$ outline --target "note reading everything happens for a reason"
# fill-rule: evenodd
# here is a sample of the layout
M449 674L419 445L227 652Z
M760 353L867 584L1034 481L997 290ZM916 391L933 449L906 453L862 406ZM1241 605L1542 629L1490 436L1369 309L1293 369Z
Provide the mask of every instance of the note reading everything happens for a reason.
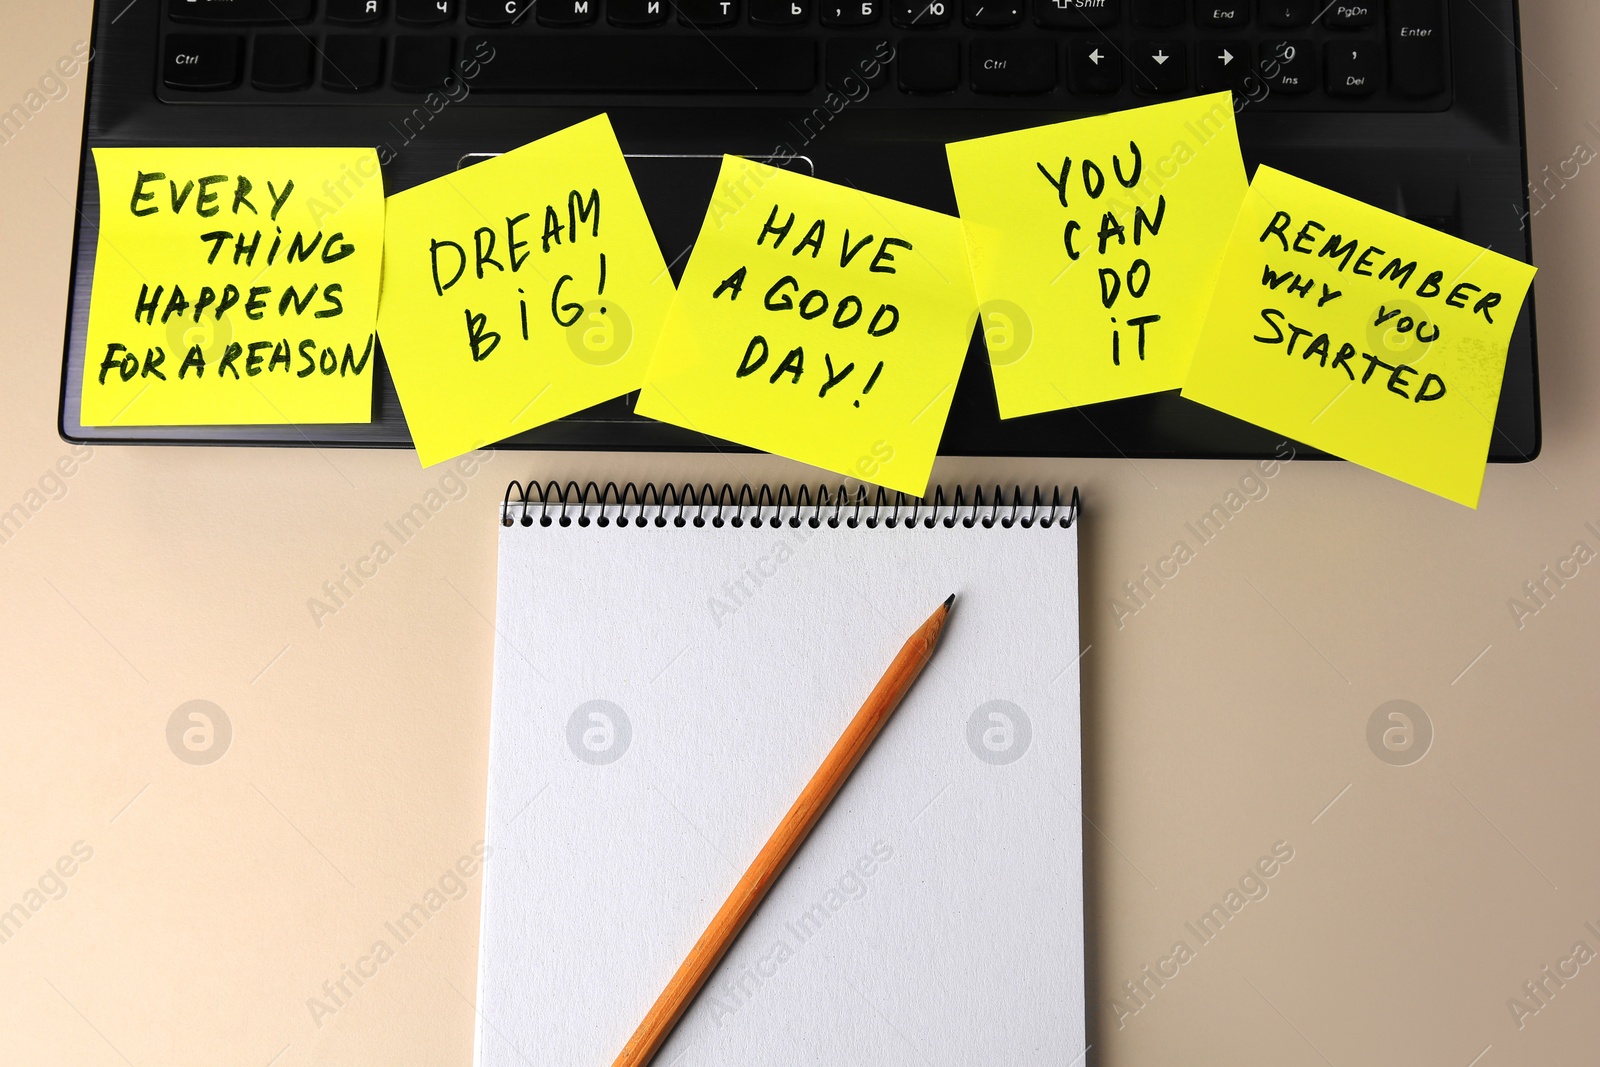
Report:
M966 226L986 343L1002 419L1181 387L1202 322L1219 258L1247 186L1234 119L1232 93L1221 93L949 144L947 153L962 220Z
M636 390L673 297L673 284L609 120L601 115L493 158L389 197L385 271L378 325L382 344L420 460L427 466Z
M641 414L913 494L925 491L972 329L976 303L959 219L736 157L725 157L706 215L639 400Z
M97 148L93 152L100 197L100 213L82 392L81 423L86 426L123 426L367 422L371 417L376 315L383 250L383 184L377 154L370 148Z
M1264 166L1258 170L1228 246L1184 396L1460 503L1477 506L1511 335L1536 268Z

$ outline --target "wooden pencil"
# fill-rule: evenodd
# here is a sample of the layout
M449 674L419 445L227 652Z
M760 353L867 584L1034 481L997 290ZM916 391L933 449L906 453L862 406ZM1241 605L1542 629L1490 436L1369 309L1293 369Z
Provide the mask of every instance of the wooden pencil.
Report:
M642 1067L646 1066L844 783L932 656L955 598L953 593L905 643L873 690L659 996L615 1061L612 1067Z

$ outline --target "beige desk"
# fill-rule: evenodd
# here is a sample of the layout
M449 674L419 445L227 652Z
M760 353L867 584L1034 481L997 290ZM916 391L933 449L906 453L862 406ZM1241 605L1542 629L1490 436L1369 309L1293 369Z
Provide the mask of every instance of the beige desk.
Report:
M0 149L0 318L6 325L0 395L0 511L24 502L30 518L0 546L0 910L40 888L39 906L0 946L0 1064L464 1065L470 1063L479 875L402 944L384 926L424 898L482 836L497 502L509 477L792 480L798 468L773 458L494 454L403 544L384 526L442 484L407 452L114 448L75 453L54 431L83 86L80 77ZM1116 620L1118 594L1252 469L1243 462L949 461L935 479L1081 483L1085 497L1083 596L1090 1024L1099 1064L1576 1065L1600 1058L1600 958L1584 965L1519 1025L1506 1003L1584 944L1600 954L1600 561L1590 563L1520 623L1507 603L1584 544L1600 552L1600 180L1586 167L1535 219L1546 449L1535 465L1492 468L1476 513L1343 464L1291 463L1134 616ZM1531 169L1600 151L1600 5L1542 0L1524 5ZM0 39L0 106L22 100L50 63L88 35L89 2L7 5ZM1383 762L1368 745L1368 718L1389 700L1411 700L1432 724L1431 750L1409 766ZM213 702L232 729L221 760L195 766L169 748L168 719L188 700ZM1187 930L1279 841L1294 857L1209 943ZM382 539L394 556L328 616L307 606ZM1182 939L1194 956L1161 986L1148 978ZM382 939L394 953L359 984L348 976ZM1123 992L1143 981L1142 1007Z

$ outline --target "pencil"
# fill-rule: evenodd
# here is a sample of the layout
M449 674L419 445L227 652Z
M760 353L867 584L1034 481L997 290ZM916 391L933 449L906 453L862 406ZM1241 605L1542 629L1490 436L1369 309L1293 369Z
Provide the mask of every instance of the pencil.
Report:
M614 1062L613 1067L646 1067L773 884L794 855L932 656L955 598L952 593L905 644L664 989Z

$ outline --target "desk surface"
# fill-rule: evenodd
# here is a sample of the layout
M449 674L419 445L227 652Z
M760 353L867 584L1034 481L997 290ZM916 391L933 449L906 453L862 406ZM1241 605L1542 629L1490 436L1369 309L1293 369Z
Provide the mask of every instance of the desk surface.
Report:
M1600 477L1600 310L1587 286L1600 270L1600 183L1583 164L1600 153L1599 5L1527 4L1524 33L1531 169L1553 174L1535 227L1546 447L1535 465L1492 467L1476 513L1344 464L1288 463L1207 543L1132 614L1113 605L1255 469L1245 462L945 461L934 479L1078 483L1083 489L1083 671L1090 1031L1097 1063L1548 1064L1592 1060L1600 995L1600 929L1600 774L1600 557ZM83 87L80 74L0 147L6 375L0 391L0 512L20 503L28 518L0 547L4 753L0 758L0 911L20 902L27 917L0 944L0 1061L19 1064L464 1064L471 1061L478 875L402 944L384 926L428 896L482 837L494 595L495 506L509 478L788 481L803 472L774 457L487 453L471 475L452 482L401 452L69 447L54 430ZM0 42L0 104L24 103L52 62L88 35L88 0L8 6ZM1294 857L1208 942L1189 930L1281 841ZM177 708L206 700L229 726L223 758L201 766L167 727ZM1397 699L1433 738L1420 761L1367 740L1374 712ZM433 491L445 502L402 543L387 525ZM381 540L391 555L358 586L346 578Z

